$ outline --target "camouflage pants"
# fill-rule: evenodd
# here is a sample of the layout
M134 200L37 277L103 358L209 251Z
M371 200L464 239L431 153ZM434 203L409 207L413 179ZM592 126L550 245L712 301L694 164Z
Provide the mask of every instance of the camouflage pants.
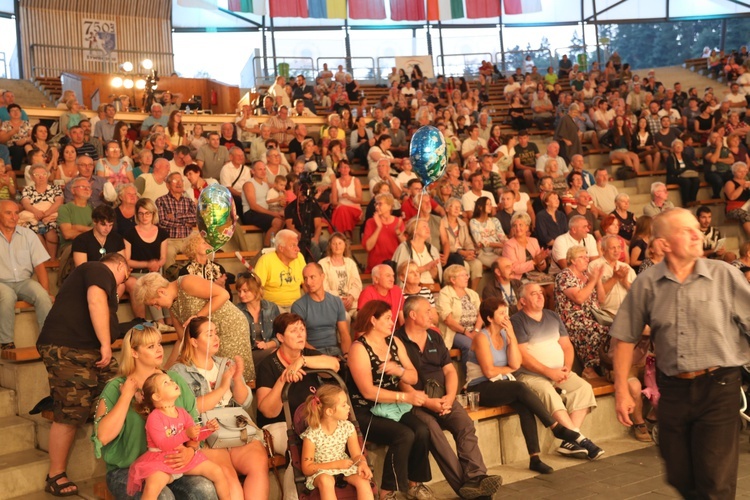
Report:
M54 401L54 422L70 425L79 426L91 420L96 411L97 401L107 382L111 379L118 376L118 364L114 356L108 366L100 368L95 365L101 357L99 350L82 350L63 346L45 345L39 345L38 349L47 370L51 394Z

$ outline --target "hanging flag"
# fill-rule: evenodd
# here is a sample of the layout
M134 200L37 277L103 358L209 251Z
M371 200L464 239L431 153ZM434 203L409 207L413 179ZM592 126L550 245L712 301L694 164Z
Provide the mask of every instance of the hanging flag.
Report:
M425 3L421 0L390 0L391 18L394 21L422 21L426 20Z
M308 0L308 9L310 18L346 19L346 0Z
M504 11L506 15L526 14L531 13L540 12L542 9L541 0L503 0L504 6Z
M275 18L278 17L298 17L305 18L309 17L307 0L269 0L270 6L270 16Z
M209 10L218 10L218 5L217 0L177 0L177 4L180 6L190 8L201 8Z
M495 18L499 17L501 12L500 5L500 0L466 0L466 9L467 17L471 19L490 18Z
M427 20L434 21L438 20L442 21L446 20L462 18L464 17L463 0L427 0Z
M385 19L386 17L385 5L384 0L348 0L349 18L352 19Z
M266 4L266 0L228 0L228 10L235 12L251 13L262 16L267 14Z

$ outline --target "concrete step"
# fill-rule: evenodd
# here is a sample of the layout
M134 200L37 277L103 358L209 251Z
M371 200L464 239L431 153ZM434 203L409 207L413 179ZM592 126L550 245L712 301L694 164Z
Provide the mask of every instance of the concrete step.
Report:
M15 102L22 107L37 107L41 105L45 106L52 107L53 103L33 82L25 80L11 79L0 79L0 88L7 90L12 91L15 97Z
M93 424L87 424L77 429L74 442L70 454L67 471L71 480L75 481L88 479L94 477L103 476L106 472L106 467L103 461L95 459L94 450L94 446L91 437L93 429ZM49 431L51 426L51 422L43 418L41 421L37 422L36 432L39 451L49 452Z
M528 465L528 455L517 415L500 416L474 422L481 452L487 468L493 468L524 462ZM581 432L607 451L607 442L627 439L630 431L617 421L615 410L615 400L613 395L597 397L597 407L584 421ZM537 421L540 446L542 454L554 454L560 442ZM377 446L373 448L368 447L371 461L375 464L374 472L379 483L385 456L385 447ZM445 479L431 456L429 457L433 478L430 484L437 483ZM455 451L455 443L451 435L444 432L451 446Z
M2 387L0 387L0 418L10 417L16 415L17 402L16 401L16 394L13 390Z
M36 449L32 449L5 455L0 457L0 494L0 500L22 497L26 498L26 495L36 494L44 490L45 479L49 466L49 459L47 454Z
M0 432L4 436L3 445L0 449L0 460L2 460L2 456L28 450L34 449L36 444L35 437L35 427L34 422L28 419L17 416L6 417L0 418Z

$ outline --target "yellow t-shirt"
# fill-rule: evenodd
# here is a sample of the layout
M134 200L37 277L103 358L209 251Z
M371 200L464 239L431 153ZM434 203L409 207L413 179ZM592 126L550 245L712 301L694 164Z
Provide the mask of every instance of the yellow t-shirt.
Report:
M306 262L301 252L287 267L280 259L275 252L264 254L257 262L254 271L259 278L264 291L264 299L274 303L281 307L290 307L301 295L301 287L303 280L302 272Z

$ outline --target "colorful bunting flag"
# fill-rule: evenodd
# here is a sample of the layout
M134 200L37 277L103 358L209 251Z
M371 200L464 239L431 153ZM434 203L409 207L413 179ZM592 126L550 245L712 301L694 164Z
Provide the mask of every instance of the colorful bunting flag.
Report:
M347 15L346 4L346 0L308 0L308 5L309 17L313 18L328 19L346 19Z
M252 13L258 15L267 15L266 0L228 0L228 10L236 12Z
M269 0L270 6L270 13L271 17L298 17L305 18L309 17L307 0Z
M426 20L425 3L421 0L390 0L391 18L394 21L422 21Z
M385 19L386 17L385 5L384 0L348 0L349 18L352 19Z
M471 19L486 18L495 18L499 17L501 12L500 5L500 0L466 0L466 5L467 17Z
M542 11L541 0L503 0L505 15L510 15L525 14L538 12Z
M431 21L456 19L465 17L464 15L463 0L427 0L427 20Z

